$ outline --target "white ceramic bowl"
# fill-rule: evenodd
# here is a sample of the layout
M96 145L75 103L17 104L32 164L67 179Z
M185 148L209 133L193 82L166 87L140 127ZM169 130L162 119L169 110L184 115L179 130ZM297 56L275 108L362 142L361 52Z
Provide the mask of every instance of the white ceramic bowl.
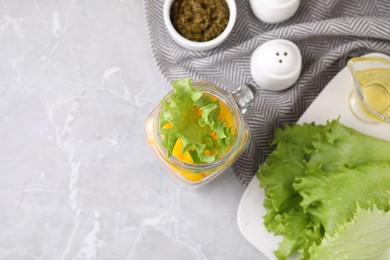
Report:
M172 37L178 44L187 49L195 51L203 51L212 49L219 45L228 37L232 30L236 21L237 11L235 0L226 0L229 10L229 20L227 25L224 31L217 37L209 41L203 42L198 42L189 40L179 34L175 29L171 21L170 16L170 10L172 5L175 0L165 0L163 11L164 21L169 32Z
M286 20L290 18L294 15L298 8L301 0L250 0L250 4L253 11L257 18L261 20L266 23L278 23Z

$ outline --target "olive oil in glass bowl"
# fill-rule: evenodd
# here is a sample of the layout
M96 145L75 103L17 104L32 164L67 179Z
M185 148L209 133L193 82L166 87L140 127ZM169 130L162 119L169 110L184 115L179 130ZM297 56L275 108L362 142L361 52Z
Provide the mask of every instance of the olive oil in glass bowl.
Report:
M354 82L354 87L355 87L350 99L350 107L355 116L366 123L377 123L381 122L390 123L390 59L383 57L368 56L364 57L352 58L348 63L348 67L352 74Z

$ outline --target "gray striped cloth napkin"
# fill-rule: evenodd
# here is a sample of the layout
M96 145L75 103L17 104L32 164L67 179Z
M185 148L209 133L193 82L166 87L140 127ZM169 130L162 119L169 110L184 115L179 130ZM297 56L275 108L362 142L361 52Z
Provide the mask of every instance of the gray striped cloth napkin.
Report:
M233 166L236 176L246 186L258 170L258 165L264 161L270 151L270 146L275 128L280 127L285 124L295 123L330 80L344 67L349 59L370 52L380 52L390 55L390 0L302 0L298 11L291 19L279 24L266 24L257 19L252 12L248 0L236 0L237 6L237 22L229 38L220 46L210 51L196 52L186 50L179 46L172 40L165 27L163 20L163 0L144 0L144 6L149 40L155 61L159 69L169 82L182 77L188 77L208 80L228 90L245 83L254 83L250 73L250 58L253 51L261 44L272 39L287 39L296 43L302 54L303 60L303 68L301 76L296 84L291 88L282 92L273 92L261 90L252 108L248 110L245 117L252 131L251 141L249 147Z

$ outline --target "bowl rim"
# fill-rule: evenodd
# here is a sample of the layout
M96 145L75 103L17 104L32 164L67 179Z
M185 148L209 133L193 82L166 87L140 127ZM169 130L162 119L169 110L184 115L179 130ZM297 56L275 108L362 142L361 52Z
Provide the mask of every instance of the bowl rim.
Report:
M165 0L163 10L164 21L169 33L175 41L184 47L194 50L205 50L210 49L215 47L224 41L228 36L231 32L235 24L237 15L237 9L236 5L235 0L225 0L228 6L229 12L229 20L227 26L221 34L215 38L211 40L203 42L198 42L190 40L184 37L178 33L174 27L170 18L170 10L172 5L175 0Z
M280 3L276 3L272 1L266 1L268 0L263 1L255 0L250 0L251 4L253 3L257 3L262 5L266 5L268 7L272 8L276 10L280 10L285 8L289 8L291 6L298 4L299 6L300 0L288 0L284 2Z

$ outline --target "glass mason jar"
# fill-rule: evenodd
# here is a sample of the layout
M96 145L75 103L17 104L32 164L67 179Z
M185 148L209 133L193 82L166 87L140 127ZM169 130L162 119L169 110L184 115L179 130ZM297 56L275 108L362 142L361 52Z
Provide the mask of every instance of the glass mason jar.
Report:
M242 114L244 113L256 94L256 88L251 85L243 85L239 87L232 93L228 93L212 83L205 81L192 81L192 84L195 89L202 88L204 93L215 97L226 105L233 117L234 125L234 132L236 136L235 141L231 146L227 153L221 158L210 163L198 164L192 164L183 161L174 156L169 157L165 148L161 145L162 139L159 133L159 129L160 111L163 109L161 104L156 107L147 118L145 124L145 129L147 141L154 153L160 163L174 179L184 186L190 188L197 188L214 179L226 170L245 150L249 142L250 136L250 132ZM164 100L169 100L168 96L173 92L173 90L164 97Z

